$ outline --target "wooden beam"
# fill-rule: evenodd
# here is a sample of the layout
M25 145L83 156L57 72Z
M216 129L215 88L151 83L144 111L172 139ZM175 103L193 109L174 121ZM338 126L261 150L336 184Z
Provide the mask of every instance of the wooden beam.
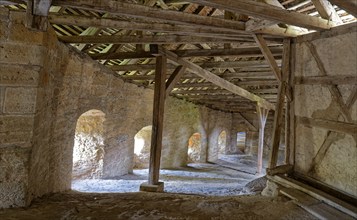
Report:
M239 113L237 113L243 120L247 126L248 126L250 130L254 131L258 131L258 129L246 118L243 114Z
M278 7L259 2L242 0L189 0L189 2L226 10L236 13L241 13L249 15L255 17L275 21L282 23L288 24L315 30L330 29L334 24L330 23L326 20L321 18L314 17L296 12L292 11L285 10Z
M357 76L345 75L341 75L329 76L325 75L323 76L319 76L299 77L295 77L295 80L296 84L315 85L345 85L349 84L351 85L355 85L357 81Z
M281 71L275 59L266 42L262 35L258 34L254 34L253 36L259 47L261 51L268 63L270 67L275 75L277 80L280 81L281 81Z
M184 66L178 66L170 76L166 83L166 96L168 96L176 84L181 78L185 73L186 67Z
M347 121L351 122L352 120L351 115L348 111L348 109L344 102L343 101L342 95L336 85L327 85L328 88L331 94L333 101L337 102L337 106L344 117ZM320 75L325 76L327 76L328 75L324 65L317 51L315 46L310 42L306 42L306 44L308 47L317 64L318 68L320 71Z
M270 156L269 161L268 168L272 169L272 168L276 167L278 158L279 147L281 135L281 131L283 127L283 119L284 111L283 106L284 108L285 95L288 78L290 74L290 48L291 40L289 39L285 39L284 41L283 64L282 73L282 77L281 82L279 86L278 97L275 110L276 109L274 117L273 131L272 136Z
M286 165L277 166L274 168L267 168L267 175L271 175L271 176L279 174L288 174L293 172L293 165L288 164L284 164Z
M317 119L305 117L296 116L297 122L303 125L310 127L315 127L322 128L328 130L346 134L355 135L357 132L357 124L344 122L338 121L325 120L321 119Z
M156 66L155 64L129 64L127 65L106 65L106 66L114 71L136 71L151 70L155 70ZM175 69L176 67L176 66L171 64L167 64L167 69Z
M163 56L159 56L156 60L156 73L155 80L154 99L153 112L152 133L150 155L149 178L148 183L151 185L159 185L159 175L161 154L162 144L162 139L163 125L164 115L165 93L166 67L167 59Z
M166 56L171 60L179 64L187 67L191 72L220 87L232 92L233 93L248 99L255 102L259 103L262 107L266 107L268 109L274 109L274 105L262 98L238 86L233 84L208 71L204 69L198 65L189 61L179 57L174 53L170 51L166 50L161 47L159 49L161 54Z
M341 24L343 23L341 19L336 11L328 0L311 0L317 10L322 18L333 21L334 22L337 24Z
M263 156L264 138L264 132L265 126L267 119L269 111L268 109L263 108L258 105L257 104L256 108L258 116L259 128L259 136L257 162L257 172L259 175L262 171L263 161Z
M331 3L336 5L342 9L356 17L357 17L357 1L355 0L329 0Z
M236 38L232 39L225 39L204 37L188 36L172 35L138 36L131 36L105 35L100 36L58 36L59 40L65 43L74 43L97 44L122 44L126 43L139 44L175 44L192 43L192 44L205 42L209 42L213 43L238 42Z
M172 10L167 10L159 9L152 7L145 6L138 4L131 4L120 1L115 1L111 0L105 1L98 1L74 0L54 0L54 5L70 7L75 8L100 12L106 12L110 13L114 15L124 15L137 18L148 19L153 19L157 21L161 21L165 23L182 24L186 24L193 25L197 27L211 27L217 30L226 31L235 31L238 33L244 33L245 26L244 22L234 21L229 21L222 19L205 16L201 16Z
M216 49L204 50L200 49L194 50L193 49L187 50L176 50L171 52L175 53L180 57L228 57L232 56L237 57L259 57L263 56L259 48L255 48L247 47L248 48L226 49ZM154 56L149 52L144 52L127 52L105 53L89 54L92 58L96 60L117 59L126 59L147 58L151 58ZM271 52L275 56L280 56L282 53L282 47L270 47Z
M48 14L51 4L51 0L28 0L27 3L27 22L26 24L28 28L37 31L47 31L48 25L48 20L47 18Z
M113 18L100 18L84 16L61 14L49 14L49 22L53 24L72 25L86 27L109 28L113 28L130 30L134 30L156 32L172 33L176 34L202 36L208 36L222 38L228 38L236 36L246 36L241 33L239 34L233 30L234 31L228 31L216 30L215 28L207 27L198 28L192 25L178 24L150 23L142 21L135 20L129 21L118 20Z

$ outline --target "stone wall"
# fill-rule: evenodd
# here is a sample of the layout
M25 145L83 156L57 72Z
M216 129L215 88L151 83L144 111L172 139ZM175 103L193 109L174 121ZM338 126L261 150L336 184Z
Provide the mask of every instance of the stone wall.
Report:
M64 191L70 189L72 177L73 155L74 140L77 120L83 113L93 109L103 111L106 119L103 125L103 146L104 152L102 178L115 178L132 171L133 166L134 144L134 136L143 127L151 125L152 113L153 90L141 87L124 81L119 77L115 77L113 72L88 57L57 41L55 33L51 30L45 33L28 31L24 26L25 14L21 12L10 12L6 9L0 7L0 169L0 207L25 206L34 198L52 192ZM162 157L162 168L171 168L186 165L189 137L196 132L201 133L201 161L205 161L208 153L211 160L215 160L214 150L217 146L218 134L225 128L229 141L231 126L231 114L216 111L181 100L169 97L166 102L164 121L164 131ZM209 155L207 149L214 152Z
M352 195L357 196L357 156L356 139L350 135L341 133L330 132L325 129L314 127L312 128L297 124L296 128L295 171L307 175L344 192ZM356 76L357 62L357 39L355 27L348 26L346 27L340 27L335 30L330 31L308 40L315 46L319 57L322 61L328 75L332 76L345 75ZM333 99L327 86L321 85L295 85L295 115L306 117L337 121L346 121L340 114L337 104ZM296 60L294 74L296 76L318 76L321 74L315 60L305 42L295 43L296 51ZM328 148L321 162L312 169L312 162L321 147L329 135L333 135L332 143ZM353 90L353 85L338 85L345 103ZM356 123L357 117L357 103L355 102L350 110L351 115L354 123Z

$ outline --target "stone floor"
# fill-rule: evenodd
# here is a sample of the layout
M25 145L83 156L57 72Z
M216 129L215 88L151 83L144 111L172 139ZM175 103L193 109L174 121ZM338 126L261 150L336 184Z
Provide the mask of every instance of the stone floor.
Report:
M109 194L89 194L83 193L70 192L63 194L55 194L35 200L29 208L18 208L14 209L0 210L0 220L20 220L24 219L29 220L86 220L137 219L159 219L163 220L170 219L175 219L179 220L188 219L207 220L212 219L242 219L246 220L253 219L275 220L280 219L291 219L302 220L315 218L303 210L287 199L282 197L272 198L257 196L215 197L198 196L163 193L151 193L141 192L137 193Z

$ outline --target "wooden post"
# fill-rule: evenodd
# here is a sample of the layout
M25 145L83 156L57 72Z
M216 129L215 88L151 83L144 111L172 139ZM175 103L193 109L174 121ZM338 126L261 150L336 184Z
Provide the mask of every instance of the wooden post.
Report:
M163 191L163 183L159 181L160 162L161 156L162 143L163 123L164 115L165 93L166 68L167 60L165 56L158 56L156 59L156 68L155 79L154 98L153 113L152 130L152 136L150 153L150 157L149 174L148 183L145 183L140 186L140 191L147 191L156 192Z
M262 170L263 160L263 155L264 137L264 131L266 122L268 115L269 110L267 109L261 108L258 104L257 106L257 110L259 125L259 137L258 152L257 173L260 174Z
M284 103L287 87L287 83L290 72L290 46L291 40L289 39L285 39L284 42L283 58L282 75L282 80L279 86L277 103L276 103L274 119L273 131L272 140L269 163L268 168L271 169L276 167L278 158L279 144L280 142L281 132L283 121L283 111Z

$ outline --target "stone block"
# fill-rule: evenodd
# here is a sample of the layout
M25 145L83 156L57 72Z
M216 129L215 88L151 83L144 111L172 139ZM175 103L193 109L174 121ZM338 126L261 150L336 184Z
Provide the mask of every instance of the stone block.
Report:
M22 207L26 206L26 194L27 188L25 183L0 183L0 209L3 208L9 208Z
M19 88L6 88L5 95L4 108L4 112L7 113L21 113L26 114L31 113L35 113L36 107L36 101L37 89L35 88L25 88L21 87Z
M33 45L35 44L39 45L43 44L45 36L45 34L44 32L40 32L30 31L25 25L21 23L21 24L11 22L10 25L10 27L8 31L8 41L24 43L28 43Z
M31 131L33 130L34 118L33 116L24 116L20 115L18 116L0 116L0 132L20 131Z
M140 185L140 191L151 192L163 192L164 190L164 183L162 182L158 182L158 184L152 185L154 184L150 184L146 182Z
M0 54L0 63L16 64L33 65L39 65L39 66L43 65L43 61L45 56L46 56L46 52L44 47L40 46L29 45L16 43L0 43L0 51L2 51Z
M25 143L31 143L32 133L31 131L17 131L15 132L8 132L0 133L0 145L15 145L13 144L19 145L23 147L27 147L27 145L22 145Z
M1 64L0 71L0 86L37 86L38 84L40 68L35 66L30 66L24 65L26 66L16 65L17 66L6 64Z

